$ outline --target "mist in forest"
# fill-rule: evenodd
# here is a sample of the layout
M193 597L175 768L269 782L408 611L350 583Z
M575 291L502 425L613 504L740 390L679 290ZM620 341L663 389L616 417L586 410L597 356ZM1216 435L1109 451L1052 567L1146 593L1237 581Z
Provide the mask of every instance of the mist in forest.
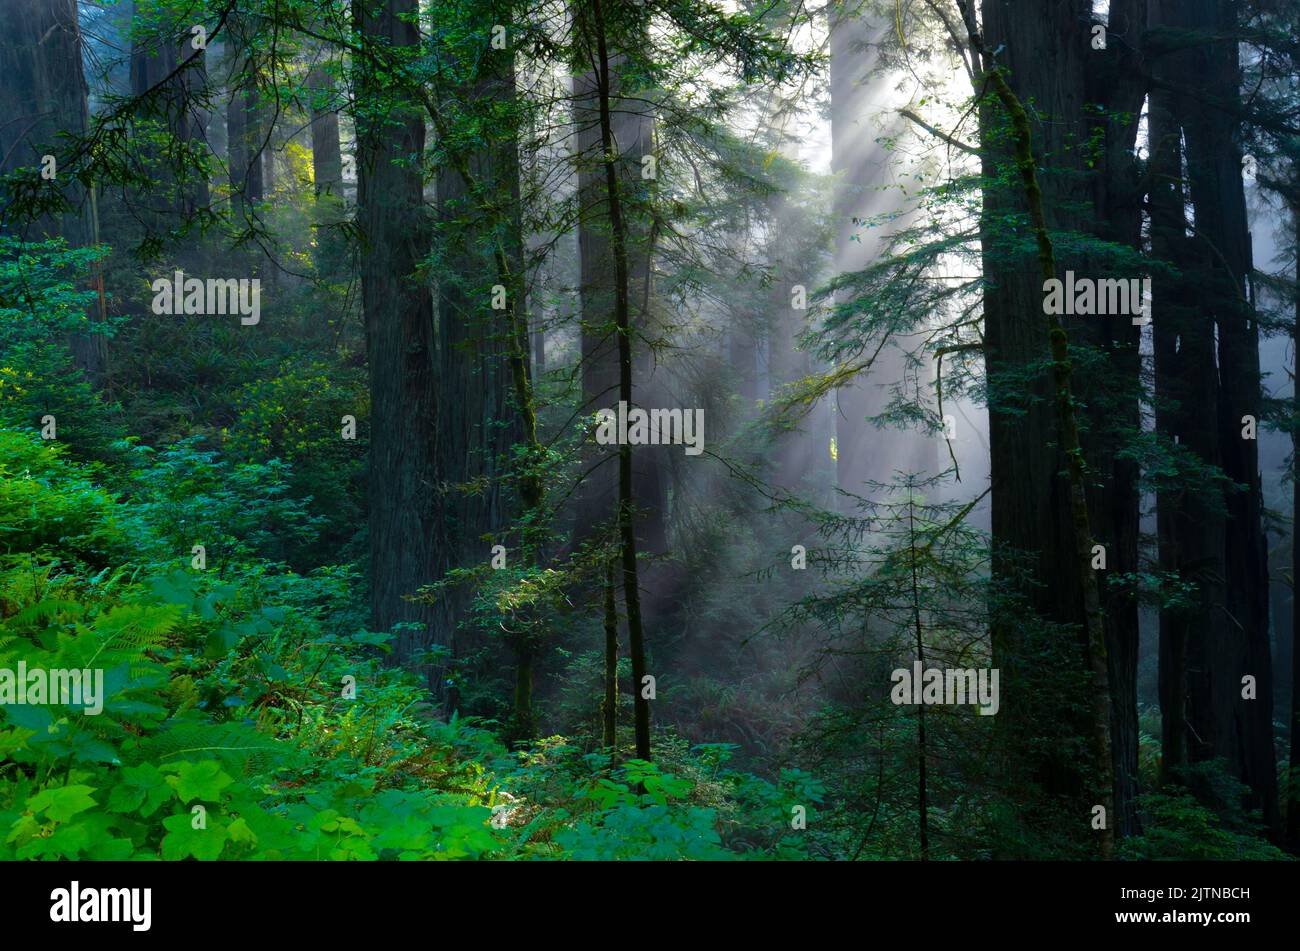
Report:
M1282 0L838 0L822 3L674 0L0 0L0 815L15 823L0 858L958 859L1281 859L1300 850L1294 588L1299 95L1294 39L1300 8ZM67 687L99 672L107 685L92 730Z

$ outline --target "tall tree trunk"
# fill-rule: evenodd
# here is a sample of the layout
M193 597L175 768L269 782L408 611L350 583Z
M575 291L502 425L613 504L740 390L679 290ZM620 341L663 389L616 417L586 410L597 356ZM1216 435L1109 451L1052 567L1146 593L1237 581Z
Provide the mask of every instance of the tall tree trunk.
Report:
M311 69L307 78L307 87L310 98L311 121L310 125L315 199L315 259L318 272L326 276L338 273L343 267L343 244L338 228L345 214L345 205L338 117L333 78L325 67L318 64Z
M1230 483L1210 524L1188 523L1185 542L1207 549L1208 561L1195 563L1208 613L1186 632L1189 759L1194 762L1222 759L1251 790L1248 805L1260 809L1273 836L1281 833L1272 727L1273 687L1269 616L1267 558L1257 441L1243 433L1249 417L1258 426L1261 414L1259 339L1251 287L1253 263L1241 169L1240 68L1236 34L1241 22L1237 0L1153 0L1153 25L1182 40L1184 48L1169 55L1161 89L1177 90L1169 96L1182 137L1192 220L1181 225L1191 236L1178 239L1183 280L1198 289L1188 304L1180 358L1189 338L1202 374L1184 376L1183 387L1218 392L1213 406L1207 393L1191 394L1197 415L1187 421L1202 461L1220 466ZM1244 697L1244 677L1254 678L1255 698Z
M1292 331L1293 364L1292 477L1292 538L1291 552L1292 574L1291 638L1291 684L1290 689L1288 799L1286 814L1286 844L1293 853L1300 852L1300 607L1298 595L1300 591L1300 199L1291 205L1293 234L1296 250L1294 320Z
M343 196L342 156L340 142L337 107L334 100L334 81L328 70L318 64L310 72L307 79L307 86L311 99L311 140L315 193L318 200L329 196L341 200Z
M438 434L437 375L432 291L418 270L431 246L431 223L425 209L420 164L426 142L423 116L404 79L392 81L395 63L419 43L416 0L390 0L378 5L368 0L357 0L352 10L359 51L354 60L357 101L366 105L356 113L358 160L358 224L362 234L361 281L371 399L371 425L368 482L371 614L377 630L389 630L399 623L424 625L423 629L403 628L397 640L396 660L407 661L429 644L434 613L430 604L403 600L434 580L443 545L442 528L436 495Z
M1197 585L1194 604L1185 607L1166 602L1160 610L1159 687L1162 722L1161 782L1176 781L1189 760L1190 726L1189 647L1203 644L1222 595L1223 511L1207 493L1170 486L1157 491L1157 523L1160 570ZM1217 386L1213 385L1214 362L1213 339L1196 316L1186 288L1177 278L1153 278L1153 345L1156 393L1156 428L1163 438L1212 465L1217 459ZM1155 258L1177 264L1186 258L1186 229L1181 136L1173 95L1158 88L1151 93L1149 115L1151 242ZM1157 65L1157 78L1166 79L1166 66Z
M574 77L574 107L578 156L579 206L586 211L579 220L582 375L583 414L590 415L603 408L614 408L619 393L618 332L610 317L617 304L614 255L605 179L605 156L601 154L604 130L600 118L599 77L593 72ZM651 154L654 132L653 118L642 101L622 96L625 56L612 52L609 64L611 130L616 168L623 197L643 192L642 158ZM666 447L647 446L638 452L632 476L639 509L638 539L643 549L654 554L667 551L666 510L668 483ZM649 233L640 216L629 214L625 199L623 220L628 268L627 288L633 332L651 340L656 330L644 304L649 302L650 260ZM575 542L593 538L615 515L617 492L617 473L606 463L587 474L578 490ZM636 355L634 398L640 407L662 406L664 391L654 371L651 349L642 345ZM584 469L594 467L602 456L590 453Z
M248 184L249 164L244 95L236 86L236 68L232 59L230 68L231 76L226 89L227 157L226 162L231 192L231 212L236 218L243 217Z
M269 199L274 196L277 177L277 163L276 156L280 143L277 125L279 105L271 96L264 96L259 98L257 105L259 126L257 145L261 150L260 155L262 170L262 184L264 196Z
M26 165L34 178L39 175L45 154L55 156L55 176L44 187L61 189L71 208L56 216L41 216L34 221L5 219L5 229L30 242L61 235L73 249L99 244L95 189L83 187L74 177L69 151L88 130L89 119L76 0L10 0L0 5L0 102L0 174L6 174ZM77 333L69 341L74 361L92 380L99 377L106 368L106 338L97 333ZM103 275L97 264L87 278L88 287L98 292L87 312L89 322L103 321ZM61 132L73 137L73 145L58 137Z
M1023 198L1008 188L986 187L983 205L987 221L982 226L986 368L991 396L996 388L1024 390L1022 398L989 399L989 411L993 574L1010 581L1039 619L1082 628L1082 592L1077 574L1059 569L1073 561L1074 542L1065 469L1053 408L1051 375L1040 369L1048 354L1043 334L1043 280L1031 249L998 223L1008 215L1026 213ZM987 0L982 5L985 43L1001 51L997 61L1010 69L1009 82L1044 115L1077 115L1084 80L1082 56L1086 55L1087 41L1063 35L1060 15L1029 14L1024 3L1012 8L999 0ZM1076 799L1082 794L1082 779L1074 759L1030 742L1040 728L1028 706L1038 694L1021 690L1006 699L997 723L1011 744L1012 763L1049 796ZM1027 642L1024 626L1010 617L993 627L993 659L1007 682L1033 681L1037 651ZM1081 206L1088 200L1082 182L1062 174L1042 175L1040 182L1049 215L1064 203ZM1066 123L1041 122L1036 147L1044 162L1060 163ZM983 152L984 177L995 184L1010 158L1006 147ZM992 103L982 108L981 126L990 126L998 120ZM1071 696L1071 708L1080 709L1083 698ZM1072 644L1066 652L1071 661L1078 654ZM1071 722L1081 732L1087 724Z
M459 176L458 184L445 177L438 183L448 201L441 204L444 215L452 210L453 194L463 213L483 218L475 234L490 255L495 272L495 284L487 289L489 295L473 304L499 309L502 316L497 326L472 325L467 338L471 350L479 338L503 349L510 387L507 413L493 420L515 442L513 465L498 467L499 478L512 484L517 498L523 563L531 568L541 564L549 535L545 477L547 453L539 438L536 401L530 371L529 333L519 207L518 121L507 109L496 110L487 149L469 151L456 145L445 115L437 105L430 104L427 112L444 147L441 151L448 170ZM511 618L510 640L517 658L514 723L508 728L514 739L529 739L534 735L533 666L545 621L529 608ZM471 96L488 89L503 103L514 99L513 54L503 51L480 60L485 85ZM500 361L482 351L470 355L496 368ZM508 11L492 11L488 21L512 22ZM474 438L486 444L493 438L485 435ZM466 258L471 267L479 262Z
M614 267L614 306L618 353L618 400L633 405L633 368L627 225L623 216L620 175L611 111L611 63L607 47L606 28L600 0L591 0L591 21L587 26L595 41L597 92L608 218ZM624 441L618 448L618 504L617 515L625 606L634 694L634 727L637 758L648 761L651 757L650 720L646 680L647 674L637 564L637 542L633 506L633 457L631 445Z
M989 0L983 4L984 32L1019 99L1032 105L1041 171L1038 177L1049 228L1085 231L1113 246L1138 250L1141 240L1141 200L1134 152L1146 73L1134 44L1116 42L1101 51L1091 48L1091 4L1078 0L1054 7L1050 15L1025 0ZM1058 623L1085 626L1084 592L1052 569L1072 556L1076 537L1060 476L1066 461L1058 450L1047 379L1041 377L1028 404L1001 398L990 406L993 482L993 531L1000 561L1013 551L1035 557L1028 597L1042 616ZM1080 429L1081 448L1090 465L1086 501L1106 557L1106 576L1131 579L1138 570L1139 505L1138 468L1125 448L1140 424L1140 329L1125 315L1067 320L1072 341L1095 352L1102 371L1076 376L1072 387L1089 416ZM1109 584L1101 590L1112 716L1111 741L1115 815L1108 817L1122 836L1137 833L1138 722L1137 711L1138 610L1132 584ZM1027 366L1041 359L1043 345L1034 327L1017 314L1042 311L1043 290L1024 249L995 233L986 266L995 282L986 294L986 353L990 379L1004 388ZM1121 35L1135 34L1145 19L1145 0L1116 0L1110 6L1110 28ZM1070 249L1063 256L1062 267L1097 277L1114 275L1113 256ZM1045 759L1032 767L1049 791L1068 792L1078 787L1072 764ZM1019 198L986 192L986 206L997 213L1024 207ZM1019 654L1018 633L1000 631L1003 657ZM1027 723L1012 704L1007 721Z
M1224 563L1227 567L1223 627L1214 662L1218 674L1223 677L1223 709L1217 716L1220 755L1228 754L1239 744L1235 760L1242 780L1252 789L1251 806L1259 808L1274 835L1281 833L1273 736L1273 681L1269 616L1267 546L1263 523L1263 495L1257 438L1243 438L1243 425L1248 417L1258 425L1263 415L1258 330L1253 300L1253 261L1242 172L1242 133L1240 119L1215 104L1241 105L1241 73L1236 32L1241 27L1240 0L1190 0L1182 6L1194 26L1216 39L1199 50L1201 66L1191 93L1201 103L1184 126L1188 175L1198 237L1215 249L1203 295L1213 303L1218 334L1221 393L1219 424L1224 473L1240 489L1227 493L1228 525ZM1243 677L1254 677L1257 699L1243 699Z
M604 697L602 705L603 737L603 746L613 750L617 745L618 657L618 617L615 596L615 564L611 561L607 565L604 586L604 628L605 640L604 663Z
M244 197L250 202L256 203L265 200L268 194L266 171L268 144L261 101L262 97L254 77L249 78L250 85L244 89L242 97L244 145L242 150L247 164L244 179Z
M439 425L439 484L446 486L442 507L448 543L448 567L466 567L482 563L487 554L486 537L502 539L512 513L508 479L510 449L524 437L509 367L512 327L501 319L506 294L523 295L523 281L505 285L498 274L497 253L505 254L511 276L523 276L518 145L515 136L496 129L488 133L491 141L441 170L435 183L439 213L438 335L439 384L444 395ZM468 103L494 103L497 115L508 114L516 93L512 50L488 50L479 64L479 72L463 92ZM483 646L461 625L468 615L470 592L461 588L448 590L440 600L435 640L452 646L458 656ZM531 668L535 645L517 643L517 738L531 738L533 728ZM510 305L526 315L526 302L516 299Z
M983 5L983 37L969 0L956 0L972 44L983 63L982 79L1005 111L1011 126L1012 159L1019 173L1022 194L1010 205L996 187L985 189L985 216L1021 210L1028 215L1035 253L1031 259L1019 248L996 247L1005 239L986 218L983 229L986 276L993 281L985 296L986 361L991 384L1006 385L1006 374L1050 361L1050 373L1039 373L1034 389L1040 400L1019 417L990 410L995 573L1014 579L1015 567L1004 562L1008 551L1038 554L1031 572L1045 584L1028 588L1029 601L1045 619L1076 626L1082 631L1081 654L1092 679L1085 699L1094 754L1095 785L1084 786L1071 763L1047 758L1031 765L1047 789L1080 801L1079 822L1084 824L1088 802L1105 808L1105 824L1099 831L1102 858L1112 856L1115 818L1109 668L1098 578L1091 566L1093 544L1086 487L1089 472L1081 444L1067 331L1053 314L1042 320L1044 283L1058 277L1054 246L1049 233L1060 208L1082 184L1072 176L1039 176L1037 165L1063 153L1070 126L1059 118L1079 116L1086 81L1081 58L1088 54L1087 22L1066 6L1048 13L1017 0L994 0ZM1017 634L1004 624L994 628L994 658L1009 680L1025 671L1027 659ZM987 106L981 110L981 137L987 173L994 182L1006 155L997 153L995 117ZM1031 95L1038 111L1058 120L1041 124L1036 156L1030 117L1022 103ZM1051 62L1042 54L1049 49L1059 54ZM998 50L996 62L987 50Z
M918 578L918 561L921 557L915 520L915 489L909 484L908 518L909 560L916 657L921 669L925 669L925 649L922 624ZM920 852L922 861L930 859L929 840L927 765L926 704L918 704L917 711L918 816Z
M1141 327L1120 316L1080 321L1071 326L1071 340L1095 349L1105 361L1106 373L1078 375L1075 384L1082 405L1088 407L1088 425L1081 434L1081 444L1090 469L1103 475L1089 487L1088 509L1096 514L1091 527L1108 554L1101 588L1112 711L1112 741L1116 833L1125 837L1142 831L1138 811L1139 730L1137 696L1139 645L1139 605L1133 579L1139 574L1140 468L1130 451L1132 438L1141 428L1142 371L1140 351ZM1130 249L1136 259L1142 248L1142 192L1136 149L1140 117L1147 90L1147 68L1137 44L1117 41L1087 57L1086 98L1081 119L1087 131L1085 142L1100 145L1095 155L1079 149L1080 164L1097 163L1091 179L1091 216L1080 223L1090 233L1116 248ZM1147 0L1111 0L1108 16L1109 30L1123 37L1138 32L1146 21ZM1085 265L1091 273L1105 274L1114 267L1107 259L1088 257Z
M232 13L227 22L226 35L223 46L225 78L226 146L226 165L231 193L231 214L238 220L244 216L248 194L251 155L246 104L246 91L252 81L251 65L243 51L250 41L246 34L246 22L242 16Z
M177 143L188 149L205 148L206 115L197 94L206 84L205 51L194 48L189 25L169 18L168 11L162 11L156 18L149 32L137 35L133 41L130 62L130 83L132 95L137 98L149 97L153 104L152 112ZM175 211L188 216L209 204L209 185L206 177L193 168L160 168L158 175L169 203ZM137 10L137 18L147 18Z

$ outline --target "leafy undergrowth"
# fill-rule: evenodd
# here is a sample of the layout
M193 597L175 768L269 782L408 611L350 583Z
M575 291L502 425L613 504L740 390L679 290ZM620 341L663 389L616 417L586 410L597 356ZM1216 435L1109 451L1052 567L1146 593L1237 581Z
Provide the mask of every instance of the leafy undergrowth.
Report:
M413 676L384 663L390 636L367 632L357 609L358 580L347 567L296 574L270 558L279 539L314 529L305 507L286 493L286 466L232 464L188 441L158 453L125 443L114 448L135 461L128 480L116 495L96 484L101 471L71 461L57 444L16 429L0 429L0 679L0 749L0 859L623 859L807 857L789 820L797 805L811 812L823 792L808 774L788 770L777 785L727 767L730 748L665 741L656 753L660 765L584 753L560 736L521 752L508 752L483 724L439 717ZM78 696L16 695L20 664L28 670L102 671L102 693Z

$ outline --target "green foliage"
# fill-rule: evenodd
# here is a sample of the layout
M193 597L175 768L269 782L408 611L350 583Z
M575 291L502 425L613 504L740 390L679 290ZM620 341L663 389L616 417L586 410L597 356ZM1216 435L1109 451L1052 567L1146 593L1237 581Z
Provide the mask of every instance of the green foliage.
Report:
M69 558L90 565L104 565L123 552L127 541L112 520L117 513L112 496L94 483L85 469L65 463L66 450L58 444L43 443L34 433L0 428L0 555L38 554L43 556Z
M313 512L320 513L321 544L332 550L349 541L364 520L359 486L364 472L368 396L363 373L318 363L284 362L270 379L252 381L241 388L235 399L236 421L224 432L226 453L246 463L259 463L266 459L281 460L291 467L287 480L288 491L296 498L311 499ZM344 416L356 419L356 438L342 438Z
M178 522L175 498L124 505L91 486L85 473L58 450L24 434L0 430L0 466L36 474L4 480L5 525L13 525L0 575L0 668L103 670L102 714L90 715L67 703L6 704L0 723L1 858L455 858L480 856L500 845L486 825L494 792L483 769L459 755L455 731L429 734L416 702L420 692L406 677L381 667L375 638L328 631L324 622L347 594L348 575L329 572L305 578L228 561L223 575L165 568L146 559ZM213 467L212 456L181 448L182 462L164 453L136 475L151 485L166 485L179 466ZM143 561L124 561L91 574L83 563L152 539ZM339 699L338 684L345 669L361 684L356 702ZM54 566L49 549L58 544L78 559ZM191 492L215 491L211 482L190 482Z
M182 555L188 560L193 544L205 545L207 560L220 574L235 560L255 555L287 562L301 545L312 540L323 519L309 512L308 501L291 494L292 468L283 462L234 462L217 451L202 449L203 438L195 435L157 451L141 446L134 447L131 489L142 518L149 523L156 556L163 562Z
M69 248L62 239L22 244L0 233L0 426L40 430L44 416L53 416L57 425L57 438L81 458L105 461L118 460L123 431L114 408L106 404L74 365L68 342L75 335L112 337L121 325L119 319L92 320L98 292L87 287L94 267L108 254L105 248Z
M1284 860L1289 857L1261 836L1261 829L1226 822L1184 788L1172 787L1149 793L1141 798L1139 805L1146 820L1143 834L1122 840L1119 851L1123 859L1141 860L1259 861L1264 860Z
M970 400L1015 427L1049 410L1047 349L1007 361L980 310L989 287L1038 259L1018 164L1003 159L1013 134L999 108L953 100L950 22L891 1L844 13L894 18L869 51L884 70L905 66L922 88L909 107L941 107L951 150L913 149L907 131L861 128L867 150L897 153L868 204L885 212L845 222L847 196L864 185L836 156L834 175L815 175L804 160L825 53L806 49L824 10L693 0L536 6L508 0L453 0L421 6L410 46L375 35L339 0L138 0L129 12L86 8L91 129L50 184L21 169L0 181L2 224L65 212L96 183L95 227L113 249L0 238L0 669L79 670L104 678L96 700L57 696L0 704L0 859L636 860L1086 858L1095 842L1072 791L1092 788L1087 675L1077 630L1039 617L1040 552L993 551L946 480L904 478L832 506L852 400L826 400L867 380L884 384L866 425L938 438L949 403ZM568 517L597 498L592 385L613 397L597 340L610 334L613 237L604 163L614 167L630 275L634 392L700 407L709 417L709 455L686 474L676 450L637 448L632 505L638 542L648 659L658 678L652 762L630 758L634 690L625 627L614 671L616 734L606 746L603 580L617 553L606 540L574 540ZM1153 387L1135 345L1077 323L1068 354L1086 450L1134 470L1135 493L1198 494L1217 517L1237 488L1160 420L1177 406ZM1143 834L1122 844L1125 858L1276 858L1239 785L1211 764L1160 787L1159 727L1147 712L1139 732ZM1139 246L1102 239L1085 194L1095 173L1115 174L1109 132L1136 117L1085 105L1087 128L1037 156L1044 185L1075 196L1048 216L1061 265L1196 286ZM419 609L438 631L369 631L367 503L387 490L438 513ZM894 704L884 684L919 653L932 665L1002 666L1010 717ZM366 359L405 348L405 366L433 367L421 437L367 463L371 397L393 372ZM152 313L150 283L173 272L261 280L264 322L249 328L227 315ZM412 171L431 206L406 273L375 274L392 255L361 214L388 185L375 159ZM1171 616L1203 608L1195 580L1151 563L1144 538L1140 566L1105 573L1106 607L1138 600ZM124 62L199 22L219 27L219 45L143 95L119 96ZM599 35L609 49L615 157L599 144L589 83ZM346 175L332 194L316 195L318 119L334 116ZM250 194L228 134L243 119L257 143L262 195ZM513 441L465 480L446 473L505 431ZM1262 332L1289 328L1261 303L1295 290L1257 274ZM1291 149L1245 136L1271 175L1286 175ZM428 449L438 473L403 487L407 451ZM877 251L856 273L842 268L845 234ZM1260 419L1293 429L1291 402L1273 399ZM387 141L407 121L430 130L424 145ZM112 360L96 369L84 344L110 337ZM906 365L892 386L877 371L876 354ZM456 404L465 384L484 387L481 407ZM786 570L794 539L814 571ZM504 567L481 557L498 542L510 552ZM37 436L45 416L59 422L54 442ZM1150 179L1142 158L1120 178ZM1119 469L1089 471L1099 490ZM502 282L509 316L489 303ZM182 114L211 116L201 135Z
M464 719L438 720L413 676L383 665L389 636L365 632L352 605L356 577L347 569L321 569L305 577L251 561L256 525L301 517L273 467L234 466L189 444L135 455L137 499L122 502L95 486L87 468L33 435L0 429L0 523L8 528L0 571L0 668L103 671L102 712L94 716L72 696L43 703L5 703L0 714L0 859L249 859L694 858L797 854L781 810L791 797L815 804L821 791L805 774L789 773L779 787L724 767L727 749L667 747L664 767L633 760L614 766L556 739L512 758L488 732ZM221 571L189 569L188 552L166 557L195 524L221 541ZM251 513L237 512L235 497L251 501Z
M784 858L807 858L801 831L791 829L792 805L803 805L810 817L824 794L818 783L800 770L785 770L777 784L726 766L735 747L726 743L691 747L670 735L656 749L657 763L634 759L613 761L608 752L585 753L558 735L541 741L518 753L514 764L498 764L499 773L520 799L506 801L499 809L499 824L514 834L513 854L532 858L706 860Z

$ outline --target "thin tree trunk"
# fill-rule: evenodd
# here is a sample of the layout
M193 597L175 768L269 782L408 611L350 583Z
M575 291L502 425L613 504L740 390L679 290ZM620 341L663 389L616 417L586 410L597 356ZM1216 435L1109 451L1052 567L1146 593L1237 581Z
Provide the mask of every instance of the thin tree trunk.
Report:
M527 633L520 633L515 636L516 682L514 696L513 722L507 731L512 740L526 741L536 737L536 718L533 699L534 677L534 660L532 646L526 641Z
M578 170L579 206L585 210L578 225L580 277L583 414L613 406L619 378L617 332L608 319L617 295L603 155L593 161L604 140L599 107L599 76L585 73L574 78L575 138L579 157ZM617 149L615 160L623 202L624 247L627 261L630 324L637 333L652 340L655 332L648 308L651 273L649 232L630 210L626 197L642 186L642 158L650 153L654 132L653 119L642 101L626 96L623 88L626 57L617 51L610 53L608 94L612 138ZM643 447L634 460L633 479L640 517L637 526L639 548L657 555L667 550L666 512L668 483L667 447ZM592 469L601 456L589 453L583 469L591 469L577 490L574 541L579 543L600 534L616 515L617 475L607 464ZM633 395L642 407L662 405L665 395L647 346L635 354Z
M1156 495L1160 570L1197 584L1196 604L1191 610L1177 605L1163 605L1159 617L1159 687L1161 714L1161 783L1175 782L1189 759L1188 645L1206 641L1205 628L1211 623L1221 570L1222 515L1198 493L1163 487ZM1208 462L1218 456L1212 421L1217 418L1217 389L1204 374L1213 369L1213 345L1200 321L1196 320L1179 280L1156 276L1153 282L1153 343L1156 393L1156 429L1164 438ZM1181 134L1170 92L1154 90L1150 98L1149 129L1151 228L1152 253L1158 258L1176 263L1182 261L1185 227Z
M626 225L623 215L610 105L610 66L603 15L600 0L592 0L593 29L596 43L599 109L607 204L615 269L615 321L618 341L619 399L632 406L633 372L630 317L630 297ZM618 519L624 594L634 694L634 720L637 758L649 761L651 756L649 703L645 693L646 664L638 578L637 543L633 512L633 487L632 446L625 442L618 447Z
M929 860L927 764L926 704L918 704L917 749L918 777L918 808L921 861ZM913 488L909 485L909 502L908 506L911 585L911 594L914 618L916 656L923 671L925 662L923 633L920 610L920 599L917 564L918 557Z
M1291 660L1289 772L1288 777L1288 802L1286 816L1286 842L1292 853L1300 852L1300 602L1297 595L1300 590L1300 200L1292 204L1293 228L1296 247L1296 278L1293 327L1292 331L1293 363L1292 495L1293 513L1291 557L1292 565Z
M614 565L612 561L607 564L604 585L604 632L605 636L604 699L602 706L603 724L603 746L610 749L617 747L618 653L618 618L615 597L615 584Z

